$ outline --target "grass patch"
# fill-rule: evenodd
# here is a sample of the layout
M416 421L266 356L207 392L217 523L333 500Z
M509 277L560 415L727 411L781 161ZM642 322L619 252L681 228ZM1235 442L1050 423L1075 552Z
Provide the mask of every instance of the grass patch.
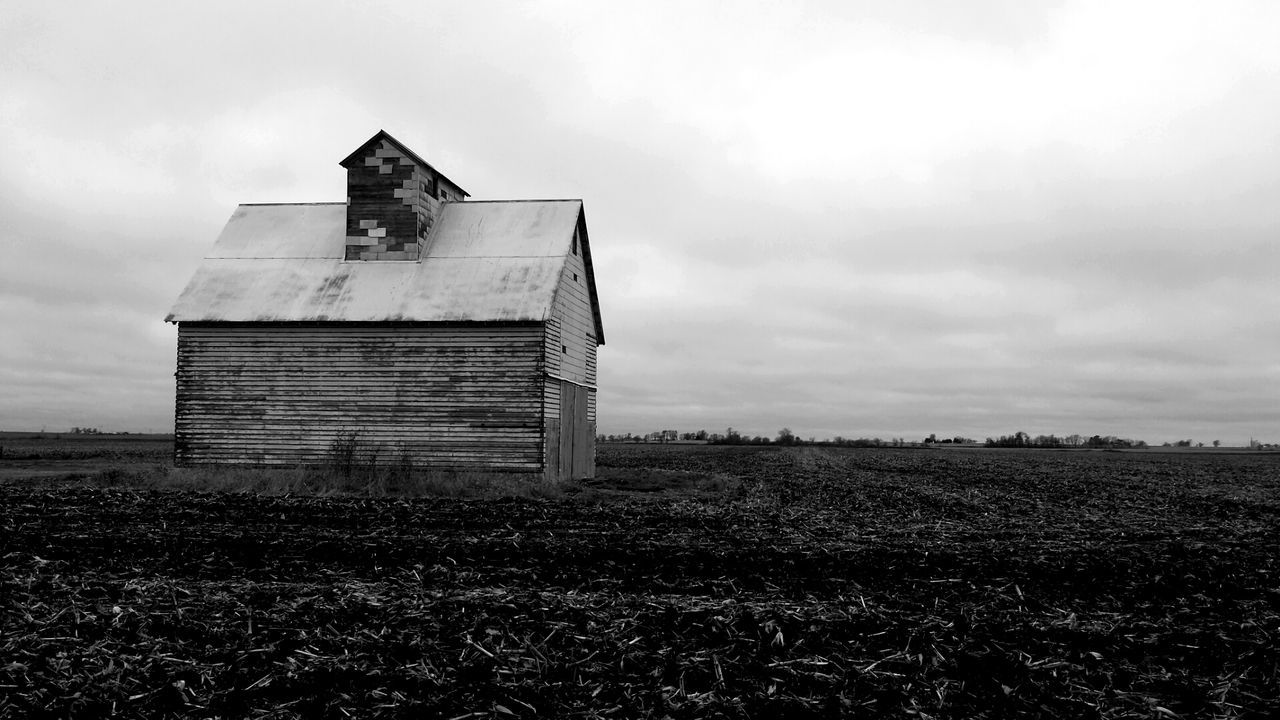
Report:
M116 466L83 478L83 482L97 486L196 492L242 493L276 496L438 497L485 499L520 497L533 498L560 497L563 493L562 485L545 481L540 474L425 468L415 464L412 456L405 448L367 441L358 431L347 431L333 438L323 463L308 466L270 467L243 465L212 465L185 467L161 465L144 467Z
M519 497L534 498L551 498L563 496L564 486L527 474L434 470L417 470L403 472L395 468L379 468L349 475L337 474L324 467L261 468L248 466L209 466L187 467L156 466L134 467L110 467L95 474L73 476L69 478L91 486L171 491L239 493L282 496L437 497L484 499Z

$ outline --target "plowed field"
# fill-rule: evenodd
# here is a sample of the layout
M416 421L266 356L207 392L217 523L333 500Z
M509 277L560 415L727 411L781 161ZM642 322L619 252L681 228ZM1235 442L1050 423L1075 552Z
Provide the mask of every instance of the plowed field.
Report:
M603 446L599 454L600 478L553 500L474 500L264 496L131 490L101 482L30 480L0 484L0 717L540 717L1276 717L1280 709L1280 457L1274 455L862 449Z

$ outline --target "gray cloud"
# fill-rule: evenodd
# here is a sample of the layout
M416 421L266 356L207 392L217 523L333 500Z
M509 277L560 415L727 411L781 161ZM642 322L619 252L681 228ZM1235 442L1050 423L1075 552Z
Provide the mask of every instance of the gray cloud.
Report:
M743 8L728 4L610 6L547 3L373 7L139 3L78 7L18 2L0 21L0 207L6 262L0 268L0 425L166 429L172 418L173 330L159 321L237 202L341 200L344 177L336 162L380 127L392 132L478 197L581 197L585 200L609 343L601 352L600 430L610 432L727 427L770 436L785 424L803 435L898 436L1073 432L1165 439L1280 440L1280 298L1273 279L1280 270L1280 91L1277 10L1263 2L1207 11L1199 4L984 3L953 9L933 3L814 3Z

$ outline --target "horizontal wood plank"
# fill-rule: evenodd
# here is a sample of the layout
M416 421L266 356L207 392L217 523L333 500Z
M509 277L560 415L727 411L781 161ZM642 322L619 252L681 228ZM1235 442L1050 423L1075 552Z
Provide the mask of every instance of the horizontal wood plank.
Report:
M180 323L176 433L177 459L182 464L221 462L268 464L324 464L353 432L359 449L389 462L408 457L415 467L540 472L543 466L543 367L544 337L539 325L329 325Z

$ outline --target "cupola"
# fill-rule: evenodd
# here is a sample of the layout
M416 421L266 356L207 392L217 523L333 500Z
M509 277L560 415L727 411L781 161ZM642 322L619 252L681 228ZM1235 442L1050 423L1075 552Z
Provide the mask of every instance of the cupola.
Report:
M462 201L470 195L384 131L380 131L340 163L348 171L345 261L418 261L425 253L430 230L440 214L444 203Z

